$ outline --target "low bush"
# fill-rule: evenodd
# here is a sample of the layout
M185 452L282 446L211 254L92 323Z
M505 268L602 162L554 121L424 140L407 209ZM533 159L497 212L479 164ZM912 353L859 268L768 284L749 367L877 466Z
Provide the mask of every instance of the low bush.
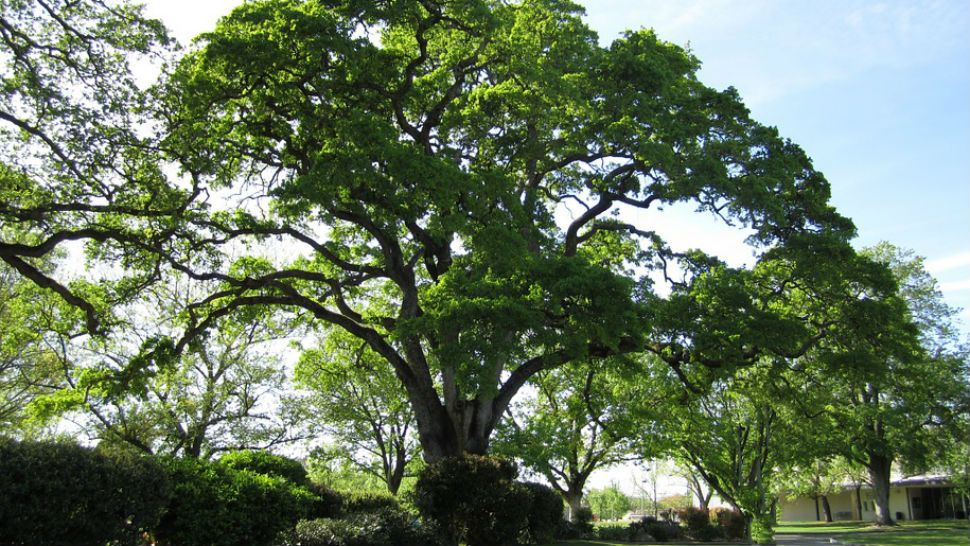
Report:
M311 513L318 498L307 489L296 485L285 478L236 469L228 465L188 459L168 459L165 464L174 490L172 499L156 530L156 538L159 546L257 546L270 544L277 535Z
M531 497L525 487L514 482L517 472L516 466L510 461L494 457L467 455L460 457L443 459L424 468L419 475L412 497L416 506L425 520L434 522L443 534L447 542L463 542L470 546L502 546L515 544L520 534L528 525L528 504Z
M240 450L225 454L218 460L219 464L234 470L248 470L255 473L283 478L297 485L310 486L306 471L301 462L265 451L253 450Z
M564 507L562 497L553 489L542 484L528 482L520 484L530 496L527 531L524 541L539 544L551 542L555 539L558 530L563 521Z
M724 536L720 528L713 525L709 524L705 526L690 532L689 537L693 540L700 542L709 542L722 539Z
M338 492L325 485L311 483L307 488L313 493L316 498L307 519L337 518L343 516L343 505L345 495Z
M277 546L435 546L437 539L433 529L420 525L415 517L400 509L384 508L373 512L355 514L345 519L324 518L299 521L293 530L282 533L276 542Z
M585 506L578 509L572 523L580 533L580 538L589 537L593 535L593 513L591 508Z
M606 524L608 525L598 525L594 527L594 535L596 539L607 541L630 541L630 530L628 525Z
M388 493L360 492L337 492L341 497L341 512L346 515L361 513L367 513L380 511L386 509L396 509L400 508L400 503L396 497Z
M678 516L681 523L684 527L687 533L692 536L697 533L711 526L710 514L708 509L697 507L688 507L678 511Z
M745 538L746 524L746 519L739 511L726 508L717 508L712 511L712 520L716 522L725 539L732 540L739 540Z
M682 534L680 526L675 523L663 521L659 521L653 517L645 517L639 521L631 523L628 528L630 540L637 541L642 541L651 540L658 542L666 542L670 540L680 538Z
M0 540L1 544L48 546L69 544L73 546L102 546L107 543L118 545L141 544L143 534L155 526L169 497L169 485L160 469L151 459L125 452L103 453L69 443L49 442L20 442L0 438Z

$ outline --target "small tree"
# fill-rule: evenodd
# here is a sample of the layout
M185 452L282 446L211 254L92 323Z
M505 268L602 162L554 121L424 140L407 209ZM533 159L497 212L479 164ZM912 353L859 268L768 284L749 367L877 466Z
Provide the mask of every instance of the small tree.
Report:
M394 375L379 356L364 343L338 330L329 332L321 348L303 351L296 368L295 377L297 386L310 391L310 396L304 400L318 425L331 437L337 449L328 452L348 462L361 471L377 477L383 482L390 493L396 495L419 453L419 445L414 430L414 419L412 410Z
M615 483L611 483L608 487L592 490L588 495L588 500L590 507L595 515L604 520L616 520L621 518L632 508L632 502L628 496L620 490L619 486Z
M635 406L634 401L640 392L633 377L639 377L640 367L629 361L617 360L568 365L556 370L537 374L532 383L536 388L536 396L516 407L500 429L494 449L498 453L521 460L526 467L542 475L562 497L569 508L569 518L572 522L583 504L583 493L588 479L594 471L631 458L630 435L634 429L629 410Z

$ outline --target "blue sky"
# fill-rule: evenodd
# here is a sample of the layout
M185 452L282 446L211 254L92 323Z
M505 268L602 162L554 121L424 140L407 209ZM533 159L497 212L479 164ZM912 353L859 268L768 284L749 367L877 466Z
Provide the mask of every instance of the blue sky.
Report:
M737 87L756 120L778 127L783 135L801 145L831 182L834 206L855 221L859 231L857 246L869 246L884 239L923 255L950 305L963 308L964 331L970 323L970 1L697 0L585 0L589 22L606 44L627 28L652 27L661 38L689 48L704 63L699 77L711 87Z
M869 246L884 239L923 255L950 305L963 308L964 330L970 332L970 3L963 0L842 0L585 0L589 21L605 45L625 29L654 28L661 38L689 48L704 63L699 77L714 88L737 87L756 120L778 127L783 135L801 145L831 182L834 206L855 221L859 231L857 246ZM183 42L210 27L218 16L227 13L239 0L149 0L149 14L162 18ZM692 226L675 217L670 232L687 240L704 239L726 255L748 252L739 246L742 237L711 233L702 222Z

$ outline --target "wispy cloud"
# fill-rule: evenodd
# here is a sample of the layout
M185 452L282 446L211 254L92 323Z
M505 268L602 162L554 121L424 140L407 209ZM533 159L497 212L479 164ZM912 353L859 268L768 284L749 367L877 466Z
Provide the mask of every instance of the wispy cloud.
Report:
M941 291L946 292L952 292L959 291L970 290L970 278L969 280L946 282L940 283L940 287Z
M970 251L932 260L926 262L925 267L928 272L935 274L963 267L970 267Z

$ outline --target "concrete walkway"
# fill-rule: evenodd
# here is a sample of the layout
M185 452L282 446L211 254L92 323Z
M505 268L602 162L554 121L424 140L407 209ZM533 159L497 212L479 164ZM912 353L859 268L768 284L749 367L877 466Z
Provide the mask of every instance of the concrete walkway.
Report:
M831 546L838 543L833 543L828 536L818 535L804 535L782 534L778 534L774 536L778 545L793 546Z

